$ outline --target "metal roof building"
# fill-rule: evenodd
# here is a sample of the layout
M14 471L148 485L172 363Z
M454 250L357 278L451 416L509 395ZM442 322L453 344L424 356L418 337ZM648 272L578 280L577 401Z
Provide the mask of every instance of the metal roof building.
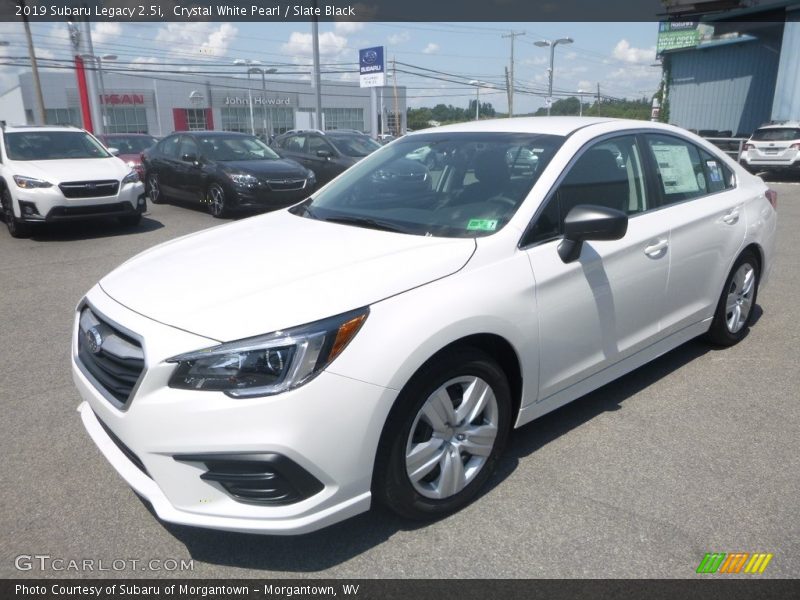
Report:
M697 22L662 23L659 38L659 49L667 81L670 123L689 129L723 132L727 135L747 136L760 125L771 120L800 119L800 0L785 0L727 12L721 17L708 16ZM669 35L680 41L671 42Z

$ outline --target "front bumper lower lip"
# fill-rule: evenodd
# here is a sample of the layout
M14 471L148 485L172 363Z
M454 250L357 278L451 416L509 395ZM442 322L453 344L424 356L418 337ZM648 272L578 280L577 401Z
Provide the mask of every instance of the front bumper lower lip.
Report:
M311 532L368 510L371 502L371 495L368 491L325 509L306 516L276 520L260 518L243 518L192 513L178 509L172 505L156 483L129 459L109 436L87 402L83 401L78 407L83 424L93 441L115 469L134 490L151 504L158 517L168 522L183 525L247 533L265 533L279 535L291 535Z

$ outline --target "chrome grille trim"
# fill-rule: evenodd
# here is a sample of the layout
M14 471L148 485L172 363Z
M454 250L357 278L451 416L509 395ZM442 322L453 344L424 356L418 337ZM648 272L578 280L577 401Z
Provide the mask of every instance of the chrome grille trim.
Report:
M144 351L141 337L118 325L103 315L87 302L79 307L79 313L75 361L81 371L98 391L113 405L122 410L126 409L131 399L135 394L145 371ZM101 340L98 351L92 350L87 332L91 330L99 335Z

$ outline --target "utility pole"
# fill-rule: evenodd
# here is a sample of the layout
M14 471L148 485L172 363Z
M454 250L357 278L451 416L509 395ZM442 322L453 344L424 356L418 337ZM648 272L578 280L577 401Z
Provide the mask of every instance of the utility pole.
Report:
M315 89L315 120L314 127L317 129L323 129L323 121L321 101L320 55L319 50L318 17L314 16L312 20L312 41L313 63L313 69L312 84ZM317 9L317 1L314 0L314 8Z
M26 13L26 5L25 0L22 0L19 4L22 10L22 16L27 42L34 83L36 102L36 121L43 125L46 123L46 117L42 92L37 62L29 22Z
M509 71L508 67L505 67L505 76L507 96L509 111L508 113L509 119L512 115L512 109L513 101L512 94L511 81L509 75Z
M514 41L517 36L525 35L525 32L517 32L511 31L510 33L501 35L502 38L511 38L510 67L510 75L509 84L507 84L509 109L508 111L509 117L513 117L513 106L514 84Z
M396 57L393 56L392 60L393 80L394 104L395 122L394 133L396 137L399 137L402 133L401 121L399 113L399 108L397 90Z

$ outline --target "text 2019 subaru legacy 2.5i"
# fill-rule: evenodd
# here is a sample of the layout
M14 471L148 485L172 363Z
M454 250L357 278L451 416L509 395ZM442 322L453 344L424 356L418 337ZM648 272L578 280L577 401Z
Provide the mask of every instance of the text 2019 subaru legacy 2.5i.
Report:
M26 237L32 233L32 228L39 224L99 217L117 217L125 225L138 225L146 208L144 186L137 172L120 159L114 156L95 138L85 131L73 127L55 126L1 126L0 131L0 189L3 217L10 234L14 237Z
M474 498L491 473L511 431L704 333L714 344L731 345L743 339L753 316L759 286L766 282L774 256L778 198L763 182L700 138L671 126L609 119L529 118L462 124L409 135L371 154L306 200L290 208L183 237L148 250L104 277L77 306L72 353L74 380L84 400L78 409L89 435L120 474L166 521L210 528L278 534L309 532L366 510L375 498L408 518L432 518L458 510ZM430 145L443 159L436 170L428 171L406 156ZM538 158L514 166L513 157L531 154Z

